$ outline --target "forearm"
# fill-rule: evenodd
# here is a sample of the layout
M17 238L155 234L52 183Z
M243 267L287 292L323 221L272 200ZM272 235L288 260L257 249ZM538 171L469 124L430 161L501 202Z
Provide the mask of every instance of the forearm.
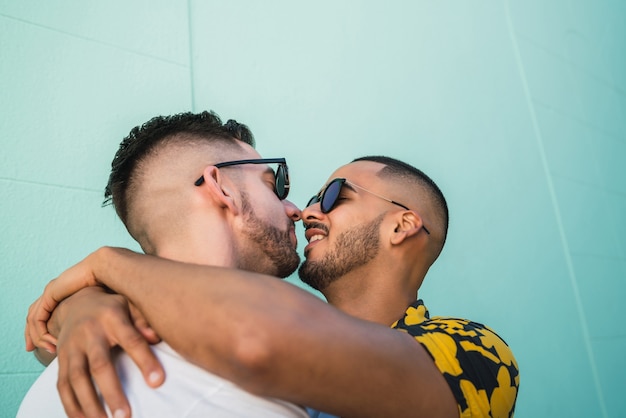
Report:
M434 417L446 416L438 406L441 393L449 397L441 405L454 407L450 391L445 381L424 349L410 336L387 327L353 318L326 304L307 292L273 277L225 268L185 264L117 249L106 249L98 255L100 260L94 273L99 282L124 295L140 309L160 336L184 357L210 371L233 381L251 392L311 406L343 416L399 416L411 411Z
M276 332L285 332L286 322L297 316L306 314L308 304L314 303L325 307L324 303L315 297L274 277L220 267L186 264L144 255L121 249L107 248L97 251L94 274L98 282L125 296L141 310L157 333L177 351L195 363L220 375L238 380L243 378L232 373L246 373L246 368L240 366L242 361L255 362L255 351L259 340L270 340Z

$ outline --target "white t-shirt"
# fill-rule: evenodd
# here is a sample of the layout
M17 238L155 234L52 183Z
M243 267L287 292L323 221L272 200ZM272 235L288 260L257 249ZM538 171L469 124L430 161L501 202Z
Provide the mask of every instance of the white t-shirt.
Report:
M288 417L297 418L309 418L305 410L293 404L279 400L259 397L248 393L231 382L210 373L186 361L164 342L153 346L154 353L164 367L166 378L164 384L156 389L150 388L144 380L138 368L127 354L120 352L116 359L116 367L131 408L133 418L148 417L184 417L239 418L243 417L266 418ZM21 403L17 418L48 417L66 417L56 388L58 365L56 358L42 373L31 387Z

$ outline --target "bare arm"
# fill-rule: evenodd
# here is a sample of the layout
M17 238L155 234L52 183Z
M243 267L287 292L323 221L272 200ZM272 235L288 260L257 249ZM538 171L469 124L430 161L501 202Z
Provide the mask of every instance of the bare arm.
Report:
M283 399L347 417L412 416L446 417L459 416L455 401L444 379L424 349L412 338L404 333L348 316L301 289L272 277L223 268L184 264L142 255L120 249L104 248L96 252L51 283L42 297L39 312L49 312L59 300L82 286L103 284L128 297L146 316L159 335L180 353L198 365L235 382L254 393Z
M119 344L133 359L143 373L148 384L156 387L163 381L163 371L157 359L149 348L149 343L158 343L158 337L149 328L145 321L123 296L106 293L101 287L88 287L63 300L54 311L47 325L49 332L59 338L53 354L39 347L35 348L35 356L45 355L42 362L49 360L46 365L58 354L59 370L58 387L66 413L70 416L81 416L84 412L88 416L106 416L91 379L95 380L105 401L110 405L116 405L112 410L123 410L129 413L130 407L122 389L121 384L111 357L111 347ZM33 327L27 324L26 331L27 341L32 335ZM155 371L160 375L159 379L153 380L148 377ZM84 370L90 370L91 376L85 374ZM71 380L70 376L79 376Z

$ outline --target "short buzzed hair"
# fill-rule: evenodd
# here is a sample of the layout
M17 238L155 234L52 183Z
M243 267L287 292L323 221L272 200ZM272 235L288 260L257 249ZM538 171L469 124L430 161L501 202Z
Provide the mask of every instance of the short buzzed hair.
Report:
M355 159L351 162L364 161L369 161L383 164L385 167L379 172L379 176L386 176L409 179L417 183L427 192L429 198L433 202L437 213L436 214L441 223L443 236L442 249L446 239L449 222L449 214L446 199L437 184L427 175L422 171L411 165L397 159L385 156L366 156Z
M254 147L255 143L253 135L247 126L232 119L223 124L218 115L212 111L204 111L200 113L185 112L169 116L157 116L145 123L132 129L127 137L123 139L111 164L111 172L105 189L103 206L107 205L112 203L122 222L126 225L128 218L128 193L137 177L136 169L140 163L155 151L160 146L174 139L181 140L185 137L187 142L225 141L235 143L240 141Z

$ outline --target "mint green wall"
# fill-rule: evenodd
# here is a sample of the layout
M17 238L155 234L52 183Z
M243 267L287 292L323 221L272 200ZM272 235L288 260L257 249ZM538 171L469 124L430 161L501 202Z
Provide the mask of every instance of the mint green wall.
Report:
M110 162L119 142L130 128L154 115L209 108L226 118L238 118L254 130L262 155L288 157L296 189L290 197L299 205L320 187L334 168L364 154L386 154L404 159L431 174L447 195L452 216L448 245L420 292L433 314L463 316L492 325L513 347L522 371L517 417L626 417L622 375L626 368L626 335L621 324L626 283L626 72L626 4L620 0L400 1L205 1L200 0L72 1L0 0L0 219L0 305L5 354L0 358L0 417L13 417L23 394L42 369L23 348L23 326L27 307L55 275L102 244L136 247L110 208L99 207Z

